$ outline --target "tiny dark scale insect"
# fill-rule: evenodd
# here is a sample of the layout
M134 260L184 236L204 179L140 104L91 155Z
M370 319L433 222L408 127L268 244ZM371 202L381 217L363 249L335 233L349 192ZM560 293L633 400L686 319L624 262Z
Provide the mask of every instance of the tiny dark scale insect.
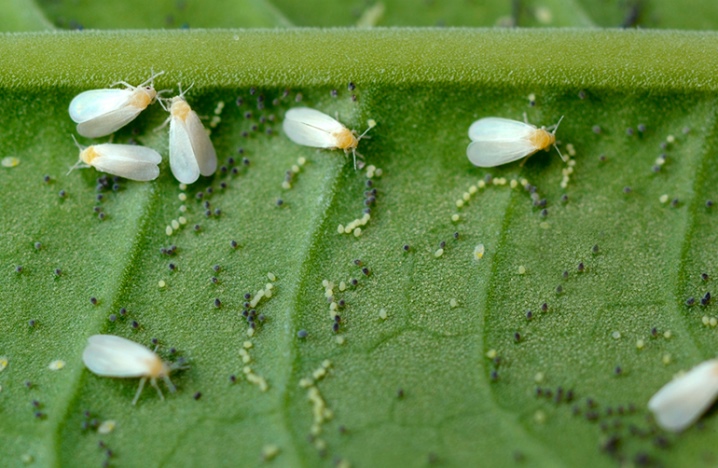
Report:
M706 306L710 304L711 296L709 292L700 300L701 306Z

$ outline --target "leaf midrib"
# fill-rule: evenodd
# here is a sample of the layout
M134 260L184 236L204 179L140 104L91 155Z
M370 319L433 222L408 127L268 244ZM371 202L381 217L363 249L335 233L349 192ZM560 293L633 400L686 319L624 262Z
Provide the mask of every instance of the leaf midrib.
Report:
M142 256L147 250L147 245L150 238L148 234L153 225L153 215L163 200L158 191L153 188L149 188L143 201L141 214L137 219L138 230L130 231L135 233L128 254L127 261L121 269L118 280L110 282L115 286L103 292L108 299L110 310L118 310L123 303L122 298L134 279L133 267L141 265ZM69 430L68 426L72 416L72 409L78 407L77 402L81 400L82 394L80 390L90 371L82 366L81 370L74 373L75 378L73 384L66 386L66 396L60 399L60 404L57 413L63 416L54 419L54 428L48 431L52 438L52 459L53 465L58 466L63 436ZM87 327L94 329L96 334L102 334L107 330L109 322L105 314L97 314L92 327Z

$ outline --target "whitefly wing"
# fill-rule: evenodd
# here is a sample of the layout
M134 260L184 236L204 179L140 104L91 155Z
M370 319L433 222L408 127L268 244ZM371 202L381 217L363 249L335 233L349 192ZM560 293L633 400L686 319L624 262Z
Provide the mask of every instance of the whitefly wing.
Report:
M695 422L713 403L718 395L718 360L714 359L702 363L695 367L685 374L673 380L664 386L649 400L648 407L653 413L659 425L667 430L678 432L683 430Z
M93 335L88 340L88 344L83 353L83 361L88 368L97 375L113 377L141 377L147 375L152 366L159 358L156 354L141 344L113 335Z
M93 146L101 154L111 154L116 159L129 162L144 162L157 165L161 162L162 158L158 152L151 148L139 145L119 144L106 143Z
M324 148L337 148L337 140L334 135L345 130L346 127L335 119L319 111L309 108L294 108L287 111L283 124L283 128L286 135L293 141L298 144L306 146Z
M467 155L470 161L475 165L479 167L493 167L515 161L534 153L538 149L528 140L523 139L514 141L472 141L467 148Z
M198 162L193 149L191 136L185 121L177 117L172 117L170 121L169 144L169 148L170 168L175 178L181 183L190 184L194 182L199 178L200 170Z
M96 118L118 109L127 105L133 93L133 89L99 89L86 91L79 94L72 100L69 106L69 113L72 120L77 123L85 122Z
M214 146L195 111L191 111L187 116L185 123L186 132L190 140L199 171L204 176L209 176L213 175L217 167L217 158Z
M472 164L481 167L492 167L508 163L522 158L534 153L538 149L529 137L537 130L535 126L521 122L508 119L491 117L481 119L473 123L469 129L469 136L472 141L467 148L467 155Z
M135 145L113 144L102 144L93 146L100 155L92 161L92 165L98 170L129 179L139 181L147 181L156 179L159 175L159 170L158 165L161 161L161 155L153 149L143 146Z
M538 129L533 125L518 121L509 119L494 117L488 118L483 118L474 122L469 128L468 134L471 141L509 141L523 138L527 138Z
M77 130L80 135L89 138L95 138L111 134L123 127L136 118L143 109L139 107L129 105L125 105L87 121L77 124Z

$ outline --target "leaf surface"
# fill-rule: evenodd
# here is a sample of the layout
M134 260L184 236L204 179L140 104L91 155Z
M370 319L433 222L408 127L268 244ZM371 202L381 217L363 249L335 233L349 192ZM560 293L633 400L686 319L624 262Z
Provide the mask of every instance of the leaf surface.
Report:
M416 29L339 30L9 33L0 37L0 55L9 59L0 70L0 148L20 164L0 169L0 288L0 352L10 363L0 374L0 452L15 465L31 460L41 465L101 464L110 448L112 465L256 465L276 446L275 463L300 467L347 461L357 466L514 464L522 460L537 466L614 465L616 460L653 460L666 465L711 463L714 417L678 437L652 431L644 404L674 374L715 355L714 304L699 301L716 284L718 257L714 248L718 222L707 200L716 200L715 148L718 35L713 33L629 31ZM205 120L224 170L181 191L164 160L160 178L151 183L112 181L98 193L95 169L67 170L78 158L66 105L76 93L122 80L135 84L147 79L152 69L166 71L155 83L158 90L194 83L186 99ZM162 401L148 385L135 408L130 404L138 381L100 378L85 370L80 358L88 335L114 333L152 347L154 337L164 359L187 358L190 367L172 376L179 390ZM564 118L557 132L561 150L576 162L565 188L561 185L567 167L553 151L489 171L471 166L465 155L468 125L480 117L497 116L521 120L524 111L532 124L549 126ZM317 108L361 132L372 118L378 123L357 149L382 175L354 170L350 154L295 146L280 131L284 111L299 105ZM155 104L113 138L118 144L135 140L167 155L167 130L156 131L167 115ZM273 295L255 305L258 326L251 338L242 310L270 282ZM364 214L368 202L372 217L358 236L336 232ZM94 420L118 423L112 434L97 435ZM331 314L327 295L345 303ZM57 358L67 363L61 371L47 369ZM480 243L486 251L481 260L473 253ZM174 255L160 252L176 244Z

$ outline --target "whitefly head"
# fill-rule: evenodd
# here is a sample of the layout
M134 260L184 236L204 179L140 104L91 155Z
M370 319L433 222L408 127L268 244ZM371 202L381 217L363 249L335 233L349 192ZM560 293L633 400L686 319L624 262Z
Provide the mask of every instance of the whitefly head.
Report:
M185 101L185 96L188 91L194 86L194 83L187 88L183 90L182 88L182 84L178 82L178 90L179 94L173 97L169 98L162 97L161 95L165 93L171 93L174 89L167 89L159 91L158 94L157 99L159 103L165 111L170 112L173 103L181 101Z
M79 168L83 168L91 166L92 161L97 157L97 153L92 146L86 147L80 144L77 140L73 134L71 136L74 142L80 152L79 154L78 161L72 166L68 169L67 175L69 175L74 169Z
M165 98L158 96L158 101L165 111L169 112L170 116L165 124L172 118L178 118L184 121L192 110L190 105L186 102L185 95L194 85L194 83L187 88L183 90L181 83L178 83L179 94L171 98ZM159 93L170 92L173 90L164 90ZM157 130L163 127L159 127Z
M164 73L164 70L155 74L153 73L148 80L135 87L132 86L124 82L120 82L120 84L124 84L133 91L127 104L137 108L143 109L153 103L159 94L154 87L154 79Z
M535 148L549 151L551 146L555 148L561 158L566 162L566 158L562 154L558 148L555 135L563 118L563 115L556 124L548 127L543 126L539 128L529 136L529 140L531 141Z

